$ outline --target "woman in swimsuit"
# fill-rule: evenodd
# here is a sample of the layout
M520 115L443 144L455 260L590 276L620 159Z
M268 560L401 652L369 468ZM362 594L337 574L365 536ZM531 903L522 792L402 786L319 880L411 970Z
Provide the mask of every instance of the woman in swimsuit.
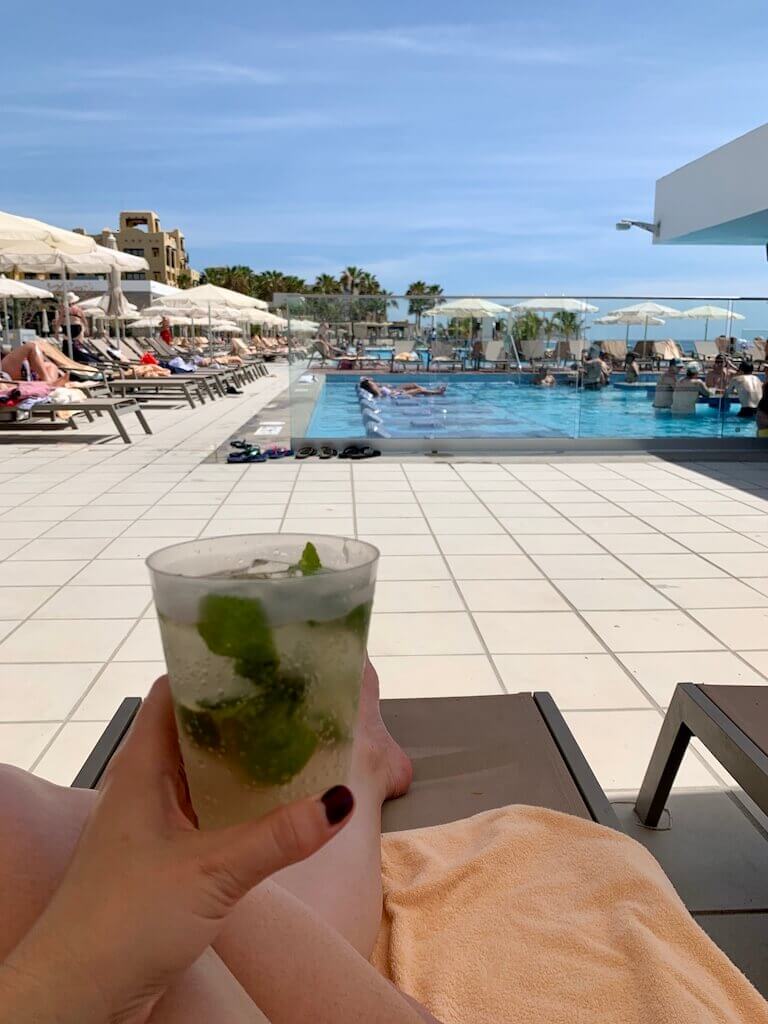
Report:
M397 388L391 388L386 385L381 385L369 378L365 377L360 379L360 387L375 397L408 397L431 396L440 396L446 393L446 386L442 385L434 389L428 389L414 383L406 383Z

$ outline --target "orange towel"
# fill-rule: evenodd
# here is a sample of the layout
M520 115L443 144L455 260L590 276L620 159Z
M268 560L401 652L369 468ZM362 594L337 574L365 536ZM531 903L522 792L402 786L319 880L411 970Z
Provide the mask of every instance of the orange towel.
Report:
M744 1024L768 1024L768 1004L694 922L656 861L643 847L626 836L578 818L539 808L515 805L442 826L383 836L384 914L372 963L400 989L417 999L445 1024Z

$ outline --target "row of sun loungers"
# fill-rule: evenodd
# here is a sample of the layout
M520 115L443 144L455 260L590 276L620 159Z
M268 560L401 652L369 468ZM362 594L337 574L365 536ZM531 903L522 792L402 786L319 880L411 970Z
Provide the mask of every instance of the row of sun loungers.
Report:
M177 373L162 377L141 377L135 375L146 351L152 351L156 358L167 361L185 355L159 341L151 341L149 349L142 349L135 339L124 339L118 348L110 349L104 339L92 338L86 340L90 350L102 358L87 368L104 377L96 382L81 381L73 382L72 386L87 395L83 400L62 402L45 401L25 411L8 410L9 418L0 422L0 430L7 432L39 430L44 419L61 426L60 414L66 414L66 421L72 429L78 429L78 417L82 415L90 422L103 415L109 417L124 443L131 444L131 438L123 422L123 416L134 414L144 432L151 435L151 428L144 415L143 406L153 403L185 402L192 408L226 395L229 390L269 374L262 359L245 357L240 364L208 366L189 373Z

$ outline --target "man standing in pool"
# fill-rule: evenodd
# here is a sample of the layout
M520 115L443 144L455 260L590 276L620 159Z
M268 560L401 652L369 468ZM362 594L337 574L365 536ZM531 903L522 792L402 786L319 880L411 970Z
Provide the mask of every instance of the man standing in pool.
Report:
M414 383L404 383L397 389L382 385L367 377L362 377L359 383L360 387L375 397L405 397L438 396L444 395L447 389L445 385L441 385L434 389L428 389Z

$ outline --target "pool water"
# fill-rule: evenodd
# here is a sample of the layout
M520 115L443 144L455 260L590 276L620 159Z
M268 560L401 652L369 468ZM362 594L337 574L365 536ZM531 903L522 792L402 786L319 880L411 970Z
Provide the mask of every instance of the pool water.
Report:
M358 375L327 377L315 405L307 431L309 437L361 438L366 436L400 438L456 437L461 438L575 438L625 438L755 436L755 421L737 418L738 404L732 404L726 415L702 402L692 415L673 414L668 410L654 410L651 390L628 391L611 385L599 391L584 390L563 384L550 388L538 388L505 374L487 378L458 374L421 376L376 374L376 381L396 388L409 381L431 388L446 385L444 396L409 398L382 398L368 404L360 402L357 391Z

